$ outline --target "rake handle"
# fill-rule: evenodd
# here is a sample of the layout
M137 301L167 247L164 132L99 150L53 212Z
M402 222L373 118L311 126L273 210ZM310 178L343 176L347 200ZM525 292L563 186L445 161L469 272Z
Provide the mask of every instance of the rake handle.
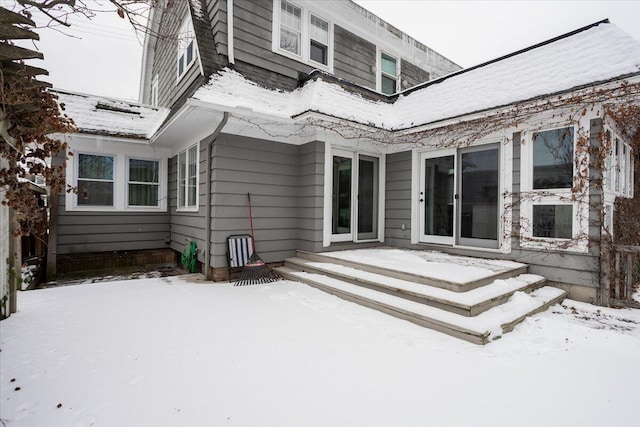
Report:
M252 250L255 254L255 242L253 225L252 214L252 207L251 202L250 193L247 193L248 201L249 215L250 229L252 240Z

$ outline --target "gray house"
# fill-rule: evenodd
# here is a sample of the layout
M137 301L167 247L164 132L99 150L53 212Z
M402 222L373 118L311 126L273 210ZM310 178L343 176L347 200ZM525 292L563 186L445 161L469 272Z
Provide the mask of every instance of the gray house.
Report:
M384 245L403 248L428 249L483 258L495 258L528 263L529 270L568 290L573 299L597 301L601 270L599 241L612 230L615 197L633 197L633 151L608 113L616 103L638 102L637 91L629 90L640 85L640 44L606 20L465 70L350 1L317 2L290 0L194 0L156 9L150 18L152 32L145 42L140 105L60 91L59 96L82 131L67 137L73 154L67 162L67 179L79 192L59 195L55 215L56 242L50 250L50 271L61 273L80 268L92 259L108 257L114 262L146 264L169 262L191 242L196 242L203 273L211 280L227 279L226 238L248 230L247 193L251 193L258 250L265 261L279 263L299 250L321 252Z

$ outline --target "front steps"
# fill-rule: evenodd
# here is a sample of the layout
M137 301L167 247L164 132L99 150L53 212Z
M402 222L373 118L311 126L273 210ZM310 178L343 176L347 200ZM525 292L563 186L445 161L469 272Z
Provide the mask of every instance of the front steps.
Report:
M543 311L566 298L566 291L544 285L545 279L541 276L526 274L526 267L521 264L511 266L504 271L489 274L491 281L486 277L460 284L412 273L410 267L401 272L380 266L346 260L333 254L316 254L300 251L297 257L286 259L285 266L275 269L283 276L292 280L303 282L340 297L435 330L478 344L484 344L512 330L514 326L528 316Z

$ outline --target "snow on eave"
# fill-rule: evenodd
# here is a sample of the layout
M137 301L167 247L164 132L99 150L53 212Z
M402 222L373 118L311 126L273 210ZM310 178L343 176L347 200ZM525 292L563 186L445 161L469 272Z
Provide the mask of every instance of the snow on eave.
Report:
M526 102L536 102L545 98L634 78L640 74L640 42L605 20L488 62L447 76L392 97L375 99L370 92L320 73L313 73L302 86L290 92L268 89L246 79L235 71L226 69L212 76L208 83L196 91L192 97L223 111L248 110L253 114L271 117L275 120L298 119L305 115L318 115L390 131L406 131L425 126L441 126L443 122L453 120L468 120L475 116Z
M57 89L51 89L53 93L58 96L58 104L65 104L62 113L71 118L79 130L78 133L110 136L126 138L149 139L158 129L164 121L169 113L169 109L149 106L130 101Z

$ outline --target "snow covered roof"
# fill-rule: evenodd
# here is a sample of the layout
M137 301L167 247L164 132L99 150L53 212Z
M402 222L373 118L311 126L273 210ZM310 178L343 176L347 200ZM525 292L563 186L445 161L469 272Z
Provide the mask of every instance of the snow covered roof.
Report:
M207 84L196 91L192 97L224 110L235 109L247 110L277 118L293 118L306 112L315 112L388 129L404 129L503 106L538 97L570 90L622 77L640 73L640 42L605 20L492 61L445 76L404 92L391 104L369 100L336 84L317 79L309 81L302 87L290 92L269 90L245 79L234 71L226 70L213 76Z
M169 109L147 106L127 101L104 97L77 93L58 89L52 90L58 97L58 104L64 104L64 113L74 120L81 133L87 133L118 136L123 137L148 139L156 132L169 113Z

